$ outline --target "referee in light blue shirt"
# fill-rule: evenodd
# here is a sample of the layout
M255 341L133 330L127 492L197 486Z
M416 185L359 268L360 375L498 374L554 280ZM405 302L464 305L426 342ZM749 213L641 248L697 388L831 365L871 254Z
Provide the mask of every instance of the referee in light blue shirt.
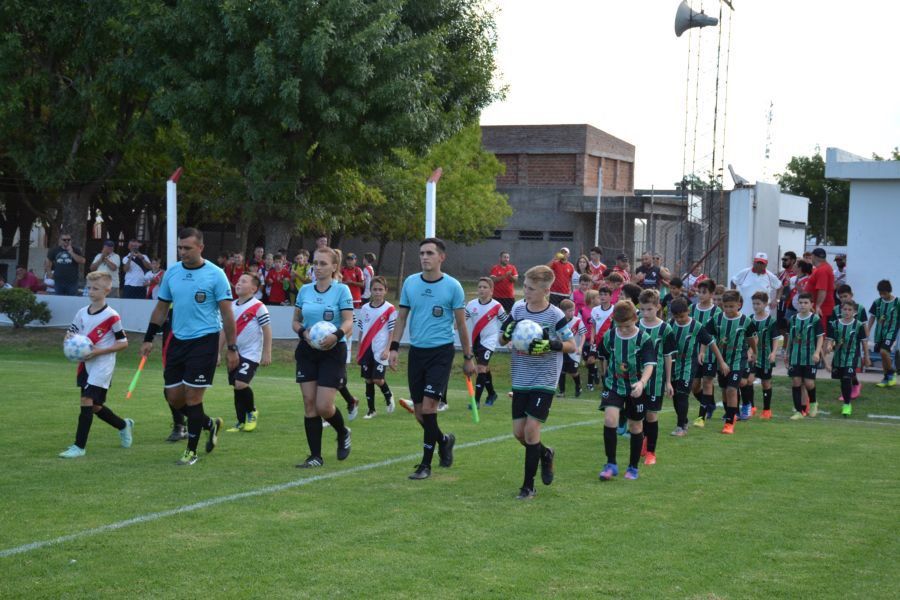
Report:
M443 434L438 426L437 419L438 405L444 398L451 371L455 351L453 325L455 321L464 356L464 373L468 376L474 375L476 369L465 318L465 294L458 280L441 272L441 266L445 258L445 243L437 238L426 238L419 243L419 256L423 271L407 278L402 287L397 320L393 332L389 357L391 369L397 370L399 346L408 318L410 342L408 365L408 382L416 416L424 431L423 458L409 478L417 480L430 477L434 449L437 444L442 468L452 466L455 437L452 433Z
M212 263L203 259L203 234L193 227L180 230L177 249L181 260L167 271L160 286L157 304L153 311L140 353L146 357L151 353L155 336L161 329L171 305L178 306L172 317L172 339L165 348L164 365L164 381L166 398L172 408L184 412L188 421L188 437L187 448L177 464L187 466L195 464L198 459L196 452L201 431L205 429L210 433L205 447L208 454L216 447L218 432L223 423L222 418L208 418L203 409L203 397L207 388L211 388L218 358L219 331L223 329L227 345L227 362L229 371L238 367L235 323L231 306L232 300L230 285L223 271Z

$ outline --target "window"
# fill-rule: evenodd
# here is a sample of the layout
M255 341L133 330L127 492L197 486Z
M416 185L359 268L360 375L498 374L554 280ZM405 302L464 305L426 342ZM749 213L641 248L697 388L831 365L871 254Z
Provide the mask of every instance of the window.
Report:
M485 239L492 240L500 240L502 237L502 230L496 229L495 228L492 235L487 236Z
M518 233L518 239L524 241L544 241L544 235L543 231L521 230Z
M574 240L574 233L571 231L549 231L549 240L552 241L569 242Z

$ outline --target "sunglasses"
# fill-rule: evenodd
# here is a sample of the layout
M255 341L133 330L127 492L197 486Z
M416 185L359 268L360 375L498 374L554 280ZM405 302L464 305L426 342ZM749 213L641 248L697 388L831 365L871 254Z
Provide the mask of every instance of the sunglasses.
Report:
M71 238L61 238L61 241L66 242L71 241Z

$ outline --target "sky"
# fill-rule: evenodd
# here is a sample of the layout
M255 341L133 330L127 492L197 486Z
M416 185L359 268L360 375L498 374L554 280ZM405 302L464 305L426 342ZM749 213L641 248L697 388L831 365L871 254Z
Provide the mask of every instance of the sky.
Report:
M868 158L874 152L886 157L900 142L900 83L897 45L900 4L889 0L733 0L727 105L722 90L719 101L726 107L724 150L725 164L732 163L736 172L751 181L772 181L794 155L810 155L831 145ZM674 34L674 16L680 0L487 0L498 9L498 82L508 87L506 98L487 107L480 116L482 125L588 123L636 146L635 181L636 188L668 188L681 179L686 111L692 125L695 112L686 108L685 90L689 37ZM711 26L700 31L702 72L699 80L710 92L701 94L696 155L706 168L712 147L712 100L715 74L714 49L719 30ZM713 0L691 0L693 8L717 15L720 5ZM770 101L773 105L771 127L766 124ZM767 139L771 139L769 161L765 159ZM725 175L726 188L731 188L731 178ZM724 82L724 63L719 71Z

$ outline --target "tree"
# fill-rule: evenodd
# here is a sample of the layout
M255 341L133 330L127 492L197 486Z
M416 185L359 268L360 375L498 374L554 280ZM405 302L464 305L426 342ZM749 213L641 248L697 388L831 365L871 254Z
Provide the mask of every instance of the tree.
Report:
M847 182L825 178L825 162L818 150L813 156L795 156L791 158L784 172L776 176L782 189L786 192L809 198L809 219L806 236L818 239L820 244L846 245L849 202L849 186Z
M291 232L311 221L327 223L339 210L351 216L357 207L346 202L336 207L322 207L315 197L326 197L336 181L350 184L349 173L377 163L394 148L405 147L419 152L475 120L480 110L498 96L492 87L495 41L493 16L481 10L479 0L373 0L290 0L267 2L237 0L230 2L177 3L163 8L159 28L166 39L162 59L165 63L162 92L152 105L157 113L185 128L197 148L239 170L246 193L266 228L267 246L287 246ZM362 193L354 197L366 203L370 198Z

